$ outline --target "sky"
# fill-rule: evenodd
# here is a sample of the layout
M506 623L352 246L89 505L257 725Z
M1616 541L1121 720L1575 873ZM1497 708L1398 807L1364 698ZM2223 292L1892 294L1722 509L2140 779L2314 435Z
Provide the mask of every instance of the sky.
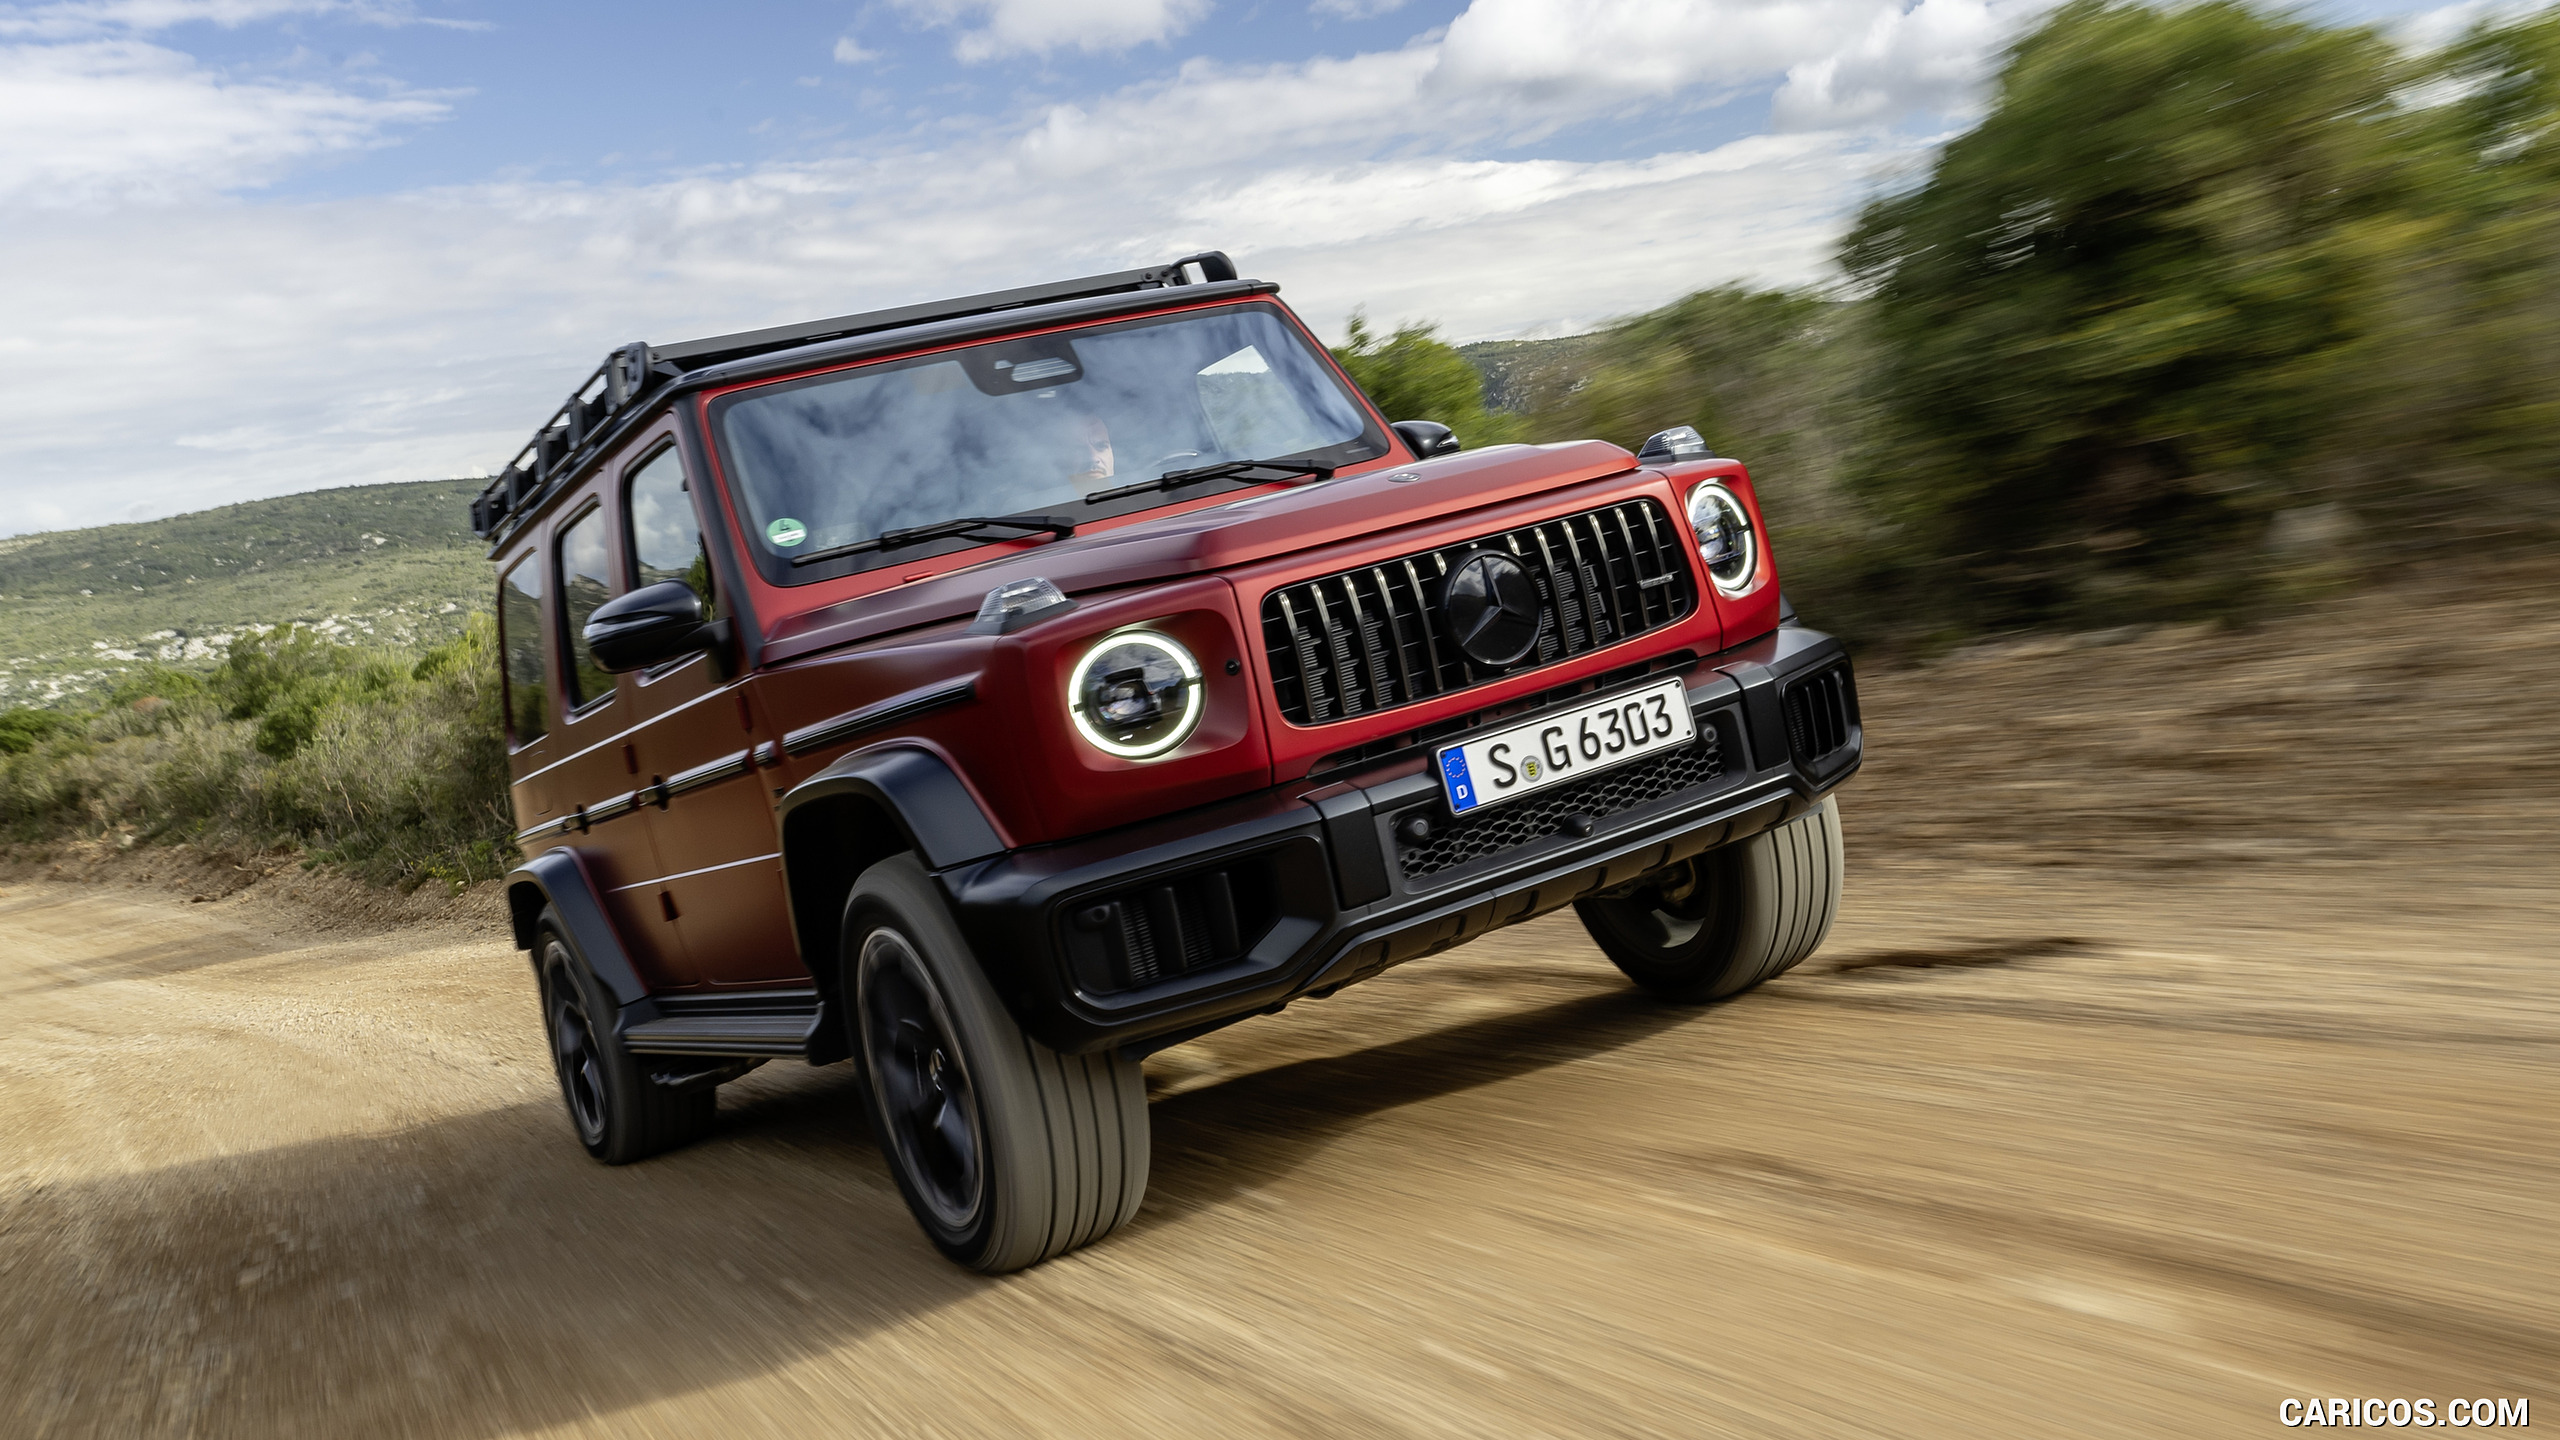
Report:
M1453 341L1576 333L1716 284L1821 284L1835 239L1861 202L1923 169L1932 145L1967 124L1998 50L2050 0L876 0L865 3L606 4L432 0L0 0L0 535L137 520L320 487L484 473L499 466L608 349L635 339L663 342L1227 251L1332 339L1357 307L1379 322L1432 321ZM2323 12L2439 32L2480 7L2330 0Z

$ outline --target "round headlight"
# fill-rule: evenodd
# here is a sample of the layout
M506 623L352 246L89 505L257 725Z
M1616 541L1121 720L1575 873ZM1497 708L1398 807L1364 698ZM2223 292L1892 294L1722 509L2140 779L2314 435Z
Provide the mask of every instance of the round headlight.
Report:
M1691 490L1687 504L1688 518L1699 543L1708 571L1718 591L1728 596L1739 595L1751 586L1758 570L1757 539L1747 511L1735 495L1718 482L1708 481Z
M1172 638L1149 631L1129 631L1107 637L1087 651L1072 672L1067 701L1075 725L1086 740L1107 753L1124 758L1147 758L1170 752L1195 729L1203 709L1201 672L1193 656Z

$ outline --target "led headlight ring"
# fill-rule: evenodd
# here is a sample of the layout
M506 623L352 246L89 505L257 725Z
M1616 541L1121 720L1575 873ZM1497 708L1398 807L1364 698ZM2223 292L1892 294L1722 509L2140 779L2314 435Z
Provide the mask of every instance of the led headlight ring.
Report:
M1756 582L1759 563L1757 530L1739 499L1722 484L1710 479L1691 490L1685 507L1715 589L1727 597L1740 596Z
M1071 670L1066 695L1068 712L1082 738L1107 754L1126 759L1150 759L1171 752L1193 733L1205 708L1201 671L1190 651L1168 636L1147 630L1130 630L1108 635L1088 649Z

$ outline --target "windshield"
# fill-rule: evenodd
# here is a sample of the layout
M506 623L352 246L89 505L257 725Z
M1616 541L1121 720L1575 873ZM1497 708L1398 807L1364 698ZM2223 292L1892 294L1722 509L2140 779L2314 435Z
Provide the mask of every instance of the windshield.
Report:
M718 401L713 418L749 517L751 547L769 578L788 584L934 555L1028 532L1002 529L793 566L793 559L958 517L1051 516L1078 523L1270 480L1268 472L1094 501L1087 500L1174 472L1234 461L1287 459L1334 467L1385 454L1385 440L1335 374L1274 308L1251 305L1012 339L758 389Z

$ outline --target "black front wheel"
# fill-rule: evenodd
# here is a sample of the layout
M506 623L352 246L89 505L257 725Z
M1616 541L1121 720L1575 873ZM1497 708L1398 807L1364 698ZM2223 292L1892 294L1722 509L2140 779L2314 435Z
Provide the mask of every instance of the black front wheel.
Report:
M1664 998L1695 1003L1734 995L1785 972L1820 947L1838 911L1843 871L1842 833L1835 799L1826 798L1815 809L1769 831L1641 877L1618 891L1576 902L1577 914L1599 948L1635 983Z
M939 991L912 943L900 930L883 924L870 930L856 959L862 1044L883 1132L897 1164L935 1227L950 1233L967 1230L985 1203L984 1120L957 1035Z
M905 1200L932 1243L957 1262L991 1274L1019 1269L1101 1238L1133 1217L1143 1197L1149 1167L1149 1129L1141 1065L1112 1052L1076 1056L1055 1051L1023 1032L991 988L930 878L911 855L900 855L866 870L847 899L840 984L853 1044L864 1068L871 1122Z
M555 1071L573 1127L584 1149L606 1164L627 1164L689 1142L710 1129L716 1108L716 1093L708 1086L673 1087L657 1083L614 1033L615 1009L608 993L567 944L556 921L546 913L538 936L536 957L546 1034Z

